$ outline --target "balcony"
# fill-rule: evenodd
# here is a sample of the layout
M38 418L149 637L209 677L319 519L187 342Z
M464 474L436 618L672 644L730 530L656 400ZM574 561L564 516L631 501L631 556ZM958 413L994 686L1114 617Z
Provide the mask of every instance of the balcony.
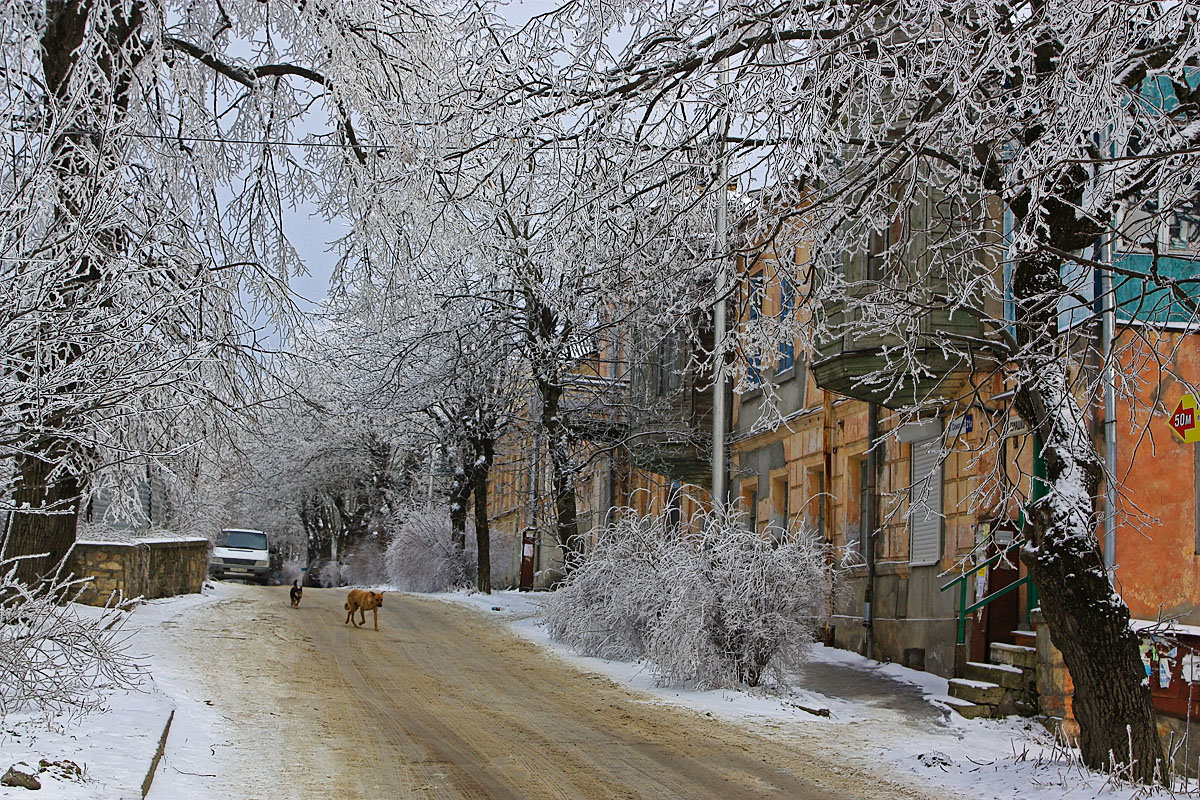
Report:
M707 484L711 476L711 454L713 397L710 378L702 366L707 360L702 356L712 348L712 327L703 322L688 330L658 331L643 330L633 337L632 357L629 367L630 402L627 414L628 426L624 445L634 465L686 483Z
M564 391L560 402L574 434L584 439L605 443L612 443L624 439L628 433L628 404L629 384L627 380L580 372L568 375L563 385Z
M871 253L897 253L892 241L906 241L902 263L885 264L882 258L861 253L844 261L839 270L846 291L839 300L827 300L823 306L831 335L817 342L811 369L818 387L843 395L893 408L950 400L960 395L967 387L971 373L989 363L981 347L985 333L982 313L949 300L947 269L962 269L965 260L950 257L954 248L962 253L973 239L964 226L950 220L966 219L964 212L932 205L910 209L907 223L879 233L870 246ZM891 314L878 324L864 319L864 310L877 315L887 305ZM943 262L931 267L932 253L938 252Z
M979 341L983 334L980 317L963 309L934 308L924 311L913 320L912 333L903 337L885 332L856 330L852 323L857 310L840 304L826 309L833 329L842 333L818 343L811 369L817 385L828 391L891 408L897 408L956 398L966 389L971 372L981 363L972 356L966 342L972 339Z

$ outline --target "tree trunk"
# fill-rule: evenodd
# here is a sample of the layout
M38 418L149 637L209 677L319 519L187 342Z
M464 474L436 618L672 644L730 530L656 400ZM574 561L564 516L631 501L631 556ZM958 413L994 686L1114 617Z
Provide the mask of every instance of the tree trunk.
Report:
M46 0L46 24L41 39L41 63L47 94L47 120L68 112L78 115L76 129L54 139L51 166L59 183L55 216L64 231L84 222L96 187L103 177L127 163L118 138L103 139L99 131L116 129L128 110L134 73L146 52L139 35L144 19L143 3L137 1L96 14L96 5L76 0ZM46 553L47 557L22 560L16 573L27 584L56 572L76 540L79 507L91 459L66 435L33 436L25 454L13 460L18 479L13 495L17 506L31 511L14 513L4 545L5 556L14 557ZM111 228L90 232L103 252L70 253L73 264L58 287L66 314L82 307L85 314L103 277L104 255L117 253L125 247L125 231ZM93 90L92 107L80 107L80 98L71 98L72 87L88 25L102 25L111 56L96 62L109 83L102 89ZM85 345L75 340L47 349L48 357L32 351L27 358L43 372L64 368L84 355ZM47 426L70 430L73 422L69 408ZM71 397L79 388L71 383L55 390L60 397ZM55 341L60 331L48 330L48 341ZM54 399L39 401L53 407Z
M577 506L575 492L575 471L572 464L570 431L562 416L561 402L563 389L560 371L563 367L564 346L571 323L542 301L530 282L522 288L525 307L525 339L530 354L532 371L541 404L540 426L547 438L547 450L551 466L551 482L554 495L556 536L563 559L564 572L568 574L581 562L582 550L578 533Z
M467 474L468 455L462 458L456 467L449 490L452 552L456 559L456 570L460 573L454 576L455 583L462 585L466 583L465 564L465 554L467 503L471 495L472 485Z
M75 542L81 493L78 479L72 475L53 476L54 464L32 455L17 459L16 468L20 477L15 489L13 499L17 508L30 510L13 512L4 552L5 557L24 556L45 553L43 558L22 558L17 567L17 578L32 588L41 578L51 576L59 570Z
M1069 362L1060 357L1057 313L1058 259L1032 254L1018 261L1013 283L1018 316L1028 324L1020 327L1022 348L1018 360L1019 374L1027 376L1017 396L1019 413L1042 438L1046 470L1046 496L1031 506L1022 558L1040 592L1042 612L1054 645L1060 650L1074 682L1074 713L1080 726L1080 744L1083 760L1092 769L1105 769L1113 763L1127 765L1135 779L1145 783L1161 780L1165 770L1164 752L1158 736L1149 689L1127 606L1116 594L1105 569L1096 533L1096 498L1102 473L1100 457L1088 432L1084 412L1070 392Z
M490 470L494 457L494 443L487 438L477 442L477 450L480 455L475 464L473 487L475 528L477 547L477 589L486 594L491 594L490 549L490 526L488 514L488 489Z
M564 559L564 570L568 575L582 560L582 545L579 535L575 480L575 471L571 462L571 451L569 431L561 415L562 387L547 381L538 380L542 409L542 427L547 436L547 448L551 466L551 482L554 495L557 540Z

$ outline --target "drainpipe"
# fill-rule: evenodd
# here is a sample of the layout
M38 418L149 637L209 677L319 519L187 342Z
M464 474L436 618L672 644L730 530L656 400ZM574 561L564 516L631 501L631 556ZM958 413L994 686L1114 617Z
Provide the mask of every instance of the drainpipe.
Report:
M822 436L823 456L823 479L822 483L823 495L820 500L823 505L824 530L822 532L825 542L826 564L829 576L833 574L834 560L833 514L832 491L832 397L829 391L823 389L823 432ZM833 624L834 606L834 585L830 580L827 610L827 621L824 633L824 645L832 647L835 640Z
M1111 583L1115 588L1116 546L1116 518L1117 496L1116 484L1117 462L1115 375L1115 365L1113 361L1113 346L1115 334L1115 300L1111 270L1103 269L1100 273L1103 307L1101 322L1102 336L1104 399L1104 432L1106 468L1104 526L1105 530L1104 559ZM1111 264L1113 257L1112 236L1107 236L1104 247L1107 263Z
M437 465L437 444L431 442L429 456L429 468L427 492L427 503L428 507L433 508L435 473Z
M726 297L729 279L726 252L728 248L727 221L727 208L729 177L729 166L724 139L728 125L728 112L724 94L729 81L725 61L718 65L723 108L719 127L717 188L718 194L715 212L715 247L717 260L716 303L714 309L714 355L716 359L714 374L712 436L713 447L711 464L712 478L712 503L714 510L726 506L728 490L727 482L728 472L726 461L726 383L723 347L726 336ZM719 14L723 13L723 4L719 4Z
M875 536L878 525L876 500L877 490L878 455L877 451L879 406L875 403L869 403L868 408L867 450L866 457L867 466L866 509L865 519L867 528L865 553L867 569L867 583L864 595L863 623L866 629L866 649L865 656L869 659L874 659L873 607L875 594L876 573L875 556Z

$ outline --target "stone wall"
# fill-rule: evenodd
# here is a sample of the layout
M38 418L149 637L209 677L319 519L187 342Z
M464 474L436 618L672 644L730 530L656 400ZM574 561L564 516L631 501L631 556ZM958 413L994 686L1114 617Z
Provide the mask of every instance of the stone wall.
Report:
M98 606L107 604L115 595L122 599L141 597L149 599L199 592L206 576L209 543L202 538L182 539L161 539L102 542L77 541L67 566L76 577L89 579L77 602Z

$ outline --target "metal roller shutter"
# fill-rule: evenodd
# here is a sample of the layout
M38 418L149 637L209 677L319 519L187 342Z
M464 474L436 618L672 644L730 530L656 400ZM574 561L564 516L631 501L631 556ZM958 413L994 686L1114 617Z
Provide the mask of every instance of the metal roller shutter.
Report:
M942 527L942 467L940 459L941 437L937 435L930 438L913 441L911 445L911 477L909 514L910 536L910 566L923 566L935 564L940 560Z

